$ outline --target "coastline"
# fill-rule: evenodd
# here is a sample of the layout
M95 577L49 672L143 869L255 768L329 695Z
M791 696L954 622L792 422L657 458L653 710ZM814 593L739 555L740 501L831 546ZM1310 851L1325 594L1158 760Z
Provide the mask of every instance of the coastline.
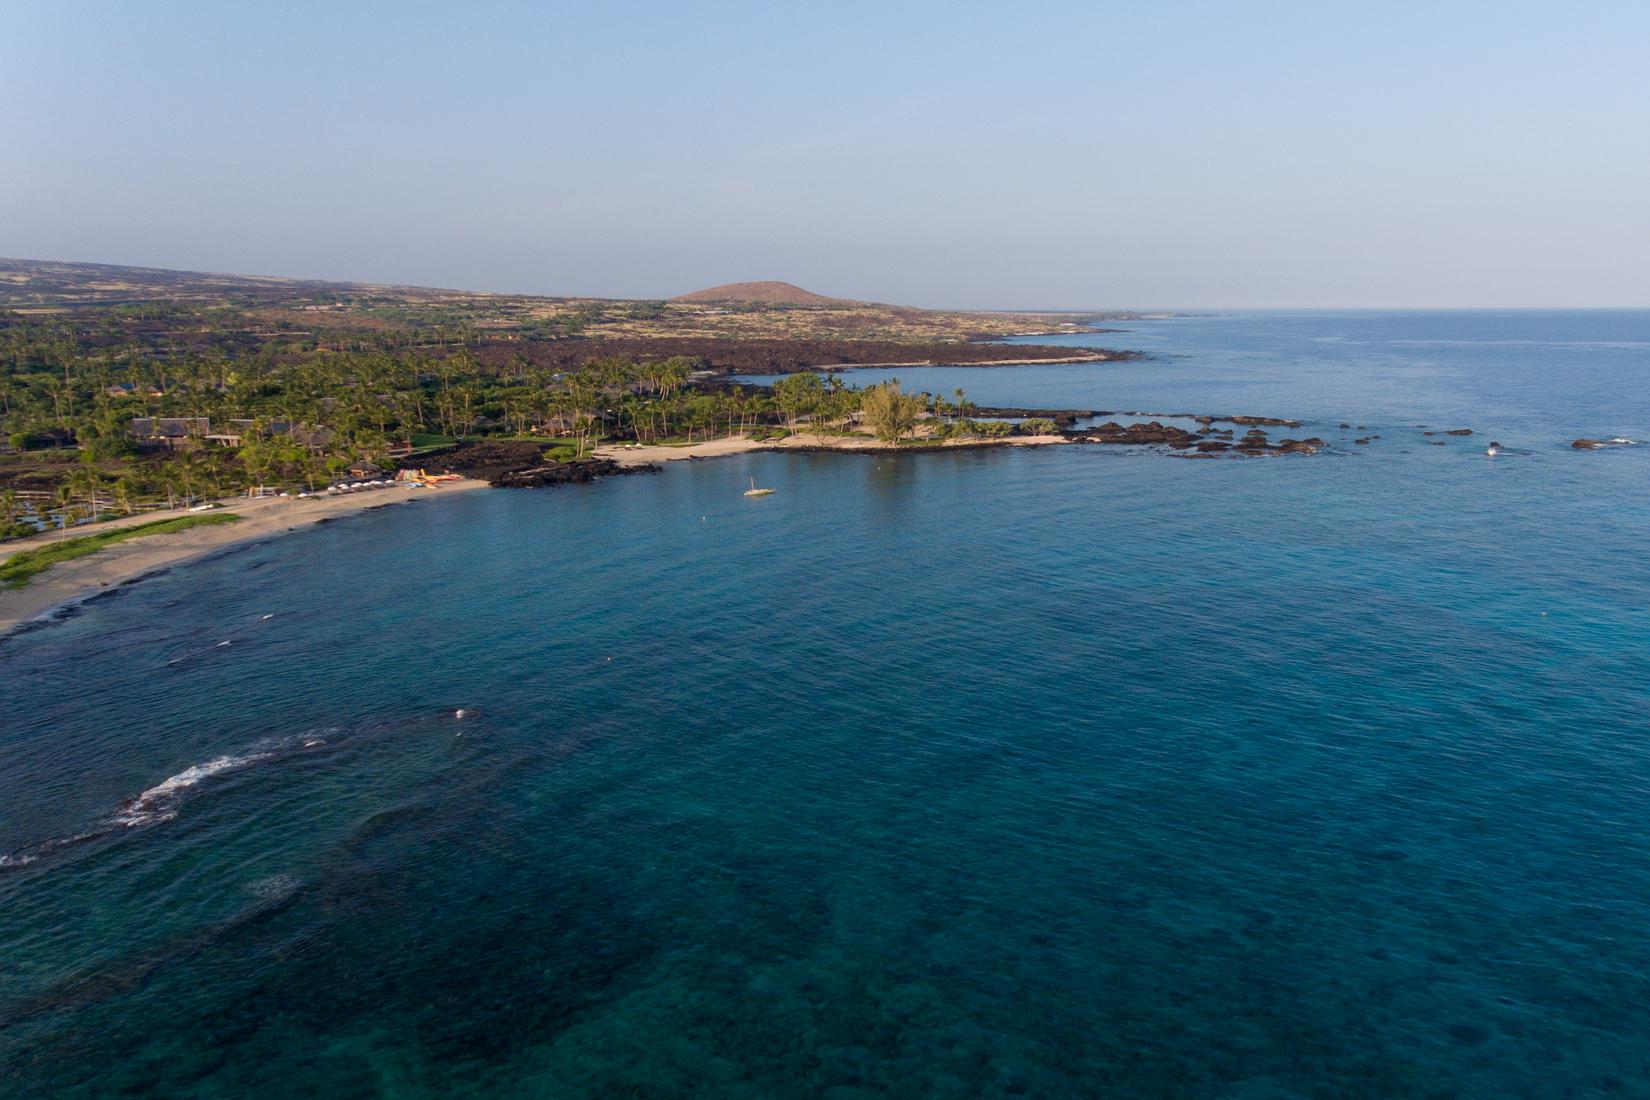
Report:
M227 501L211 514L242 516L240 523L202 527L118 542L85 557L57 563L20 590L0 589L0 640L30 622L48 617L54 610L79 603L153 573L240 543L259 540L341 516L427 497L489 487L488 479L468 477L413 492L399 486L368 492L309 498L268 498ZM728 436L686 446L605 446L591 451L591 459L613 463L608 472L635 472L666 463L753 453L841 453L884 455L985 448L1065 446L1088 442L1152 444L1171 441L1152 436L1105 438L1059 434L971 439L919 439L893 445L865 435L815 437L805 432L774 440L756 440L742 436ZM146 523L165 516L189 514L151 512L66 531L55 531L0 546L0 563L15 554L79 536ZM1222 417L1234 423L1295 424L1278 418ZM1301 443L1282 441L1308 453L1323 441L1314 439ZM1235 444L1217 443L1206 448L1231 449Z
M819 439L802 433L778 440L754 440L739 436L725 437L687 446L602 447L592 452L594 457L612 461L623 467L647 466L655 463L720 457L757 452L805 452L838 451L852 453L889 454L950 449L1053 446L1074 444L1074 440L1062 435L1045 435L965 440L922 440L904 444L888 444L866 436L829 436Z
M825 364L803 369L824 372L837 372L866 369L915 368L936 367L981 368L1032 365L1061 365L1119 361L1121 357L1115 352L1100 352L1095 354L1088 354L1059 357L986 360L967 361L927 360L867 363L845 363Z
M368 492L310 498L267 498L226 502L211 515L239 514L240 522L218 526L205 526L116 543L88 556L56 564L21 589L0 589L0 640L24 624L40 618L59 607L76 604L157 571L239 543L269 538L303 527L366 510L487 487L485 481L466 479L414 491L399 486ZM148 513L0 545L0 562L18 553L66 539L188 513Z

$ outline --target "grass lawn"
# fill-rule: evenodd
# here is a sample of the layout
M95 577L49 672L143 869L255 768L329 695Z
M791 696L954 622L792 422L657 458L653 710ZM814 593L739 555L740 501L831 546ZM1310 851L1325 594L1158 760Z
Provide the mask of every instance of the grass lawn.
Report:
M112 544L134 538L177 532L193 527L233 523L242 519L238 514L226 513L176 517L60 541L19 553L0 563L0 587L15 589L23 587L34 577L54 564L92 554Z
M458 437L433 434L413 433L409 441L415 452L428 449L450 445L458 441Z

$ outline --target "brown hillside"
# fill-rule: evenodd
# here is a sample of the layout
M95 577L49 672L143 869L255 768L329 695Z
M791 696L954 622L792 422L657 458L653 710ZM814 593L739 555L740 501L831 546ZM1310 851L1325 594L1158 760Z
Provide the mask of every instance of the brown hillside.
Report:
M728 284L700 290L676 297L671 301L688 303L736 302L800 306L845 304L843 300L823 296L782 281L757 281Z

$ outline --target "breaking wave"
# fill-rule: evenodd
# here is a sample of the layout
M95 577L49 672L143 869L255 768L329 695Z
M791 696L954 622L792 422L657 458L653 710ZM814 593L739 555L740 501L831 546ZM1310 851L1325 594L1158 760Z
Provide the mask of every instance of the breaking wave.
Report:
M113 819L115 824L130 827L138 827L169 821L176 817L178 803L184 793L206 779L269 759L275 755L274 750L220 756L204 763L192 766L121 804Z
M350 732L338 727L322 727L294 735L261 740L238 752L223 754L193 765L121 802L113 812L88 831L32 844L0 856L0 874L38 864L42 858L82 844L172 821L178 817L180 808L193 789L206 782L260 764L323 748L347 732L351 738L363 732L391 733L408 726L427 723L434 719L469 719L476 713L472 707L411 716L390 722L372 722Z
M324 746L327 742L318 732L295 737L262 741L240 753L225 754L191 766L119 804L114 813L97 827L85 832L41 842L0 856L0 872L23 868L57 852L121 832L168 822L176 818L182 801L191 789L210 779L297 752Z

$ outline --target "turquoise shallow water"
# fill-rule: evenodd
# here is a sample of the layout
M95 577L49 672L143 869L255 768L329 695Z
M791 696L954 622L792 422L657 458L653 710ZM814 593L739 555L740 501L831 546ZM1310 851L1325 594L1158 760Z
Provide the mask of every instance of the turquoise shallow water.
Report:
M1384 439L1307 459L1190 461L1092 448L901 456L749 456L560 491L483 493L368 513L172 571L0 646L0 1092L24 1096L875 1096L1646 1096L1650 1070L1650 661L1650 448L1572 452L1574 435L1650 437L1650 314L1248 314L1147 323L1095 342L1152 349L1162 359L1104 367L902 372L905 381L993 402L1300 415L1322 436L1349 419ZM1482 431L1435 447L1415 424ZM761 501L739 497L749 475L781 491ZM1523 453L1486 459L1490 435Z

